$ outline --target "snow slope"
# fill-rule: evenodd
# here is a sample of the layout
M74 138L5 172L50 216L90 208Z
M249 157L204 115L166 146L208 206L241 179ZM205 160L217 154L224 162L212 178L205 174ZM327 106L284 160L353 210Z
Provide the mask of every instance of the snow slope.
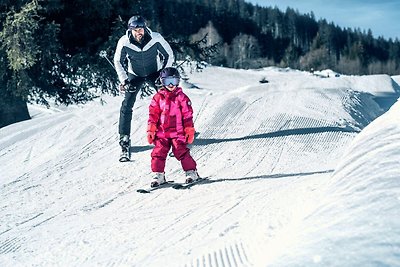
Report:
M190 151L197 162L200 175L210 177L208 182L194 186L189 190L160 189L149 194L138 194L135 189L148 186L151 177L150 154L152 147L146 143L145 133L149 98L138 100L134 108L131 136L134 162L124 164L116 161L119 153L117 127L121 97L106 97L107 102L104 106L94 102L82 107L35 116L32 120L11 125L0 130L0 266L307 266L312 262L324 265L351 266L367 263L372 266L399 264L398 235L395 206L398 199L398 153L395 148L398 113L397 104L377 121L378 126L364 128L384 112L375 100L377 93L398 94L398 85L387 75L320 78L304 72L287 69L269 68L257 70L238 70L210 67L201 72L190 74L185 90L192 100L195 112L195 125L199 135ZM168 158L166 176L175 181L185 180L180 165L174 158ZM338 257L346 244L357 257ZM366 231L359 231L361 226L380 222L382 227L364 227ZM368 240L369 259L365 257L365 244ZM386 237L385 242L374 237L377 233ZM263 76L270 82L259 84ZM377 214L380 218L372 221L371 216ZM374 146L375 142L389 146ZM378 197L382 193L389 201ZM386 184L388 173L393 175ZM383 131L391 126L394 131Z
M389 111L369 125L353 140L326 186L325 195L319 206L301 225L301 235L304 242L300 242L301 246L290 248L291 253L275 262L274 266L295 266L299 265L309 266L319 262L324 266L400 266L400 230L399 211L400 191L399 181L400 173L400 102L397 102Z

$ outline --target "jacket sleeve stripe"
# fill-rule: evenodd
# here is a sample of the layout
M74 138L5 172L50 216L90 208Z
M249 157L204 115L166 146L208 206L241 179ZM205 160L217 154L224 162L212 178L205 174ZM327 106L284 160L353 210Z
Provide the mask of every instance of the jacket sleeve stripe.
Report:
M126 51L124 48L124 37L122 37L118 42L114 56L114 66L118 76L120 82L123 83L128 77L124 68L123 63L126 57L127 52Z
M159 34L160 51L164 57L164 63L163 68L167 67L171 67L174 61L174 55L172 50L168 42L160 35Z

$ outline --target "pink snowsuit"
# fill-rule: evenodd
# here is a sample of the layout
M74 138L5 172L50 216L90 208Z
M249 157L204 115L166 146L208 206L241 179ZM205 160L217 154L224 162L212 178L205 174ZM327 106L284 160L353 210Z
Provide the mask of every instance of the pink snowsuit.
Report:
M172 92L164 88L154 95L149 107L149 115L148 124L153 124L157 126L156 137L154 141L155 146L151 154L151 168L153 172L164 172L166 160L169 151L172 145L172 151L174 155L180 162L184 171L192 170L196 170L196 163L190 154L190 150L187 146L184 129L187 127L194 127L193 118L193 111L190 100L186 94L184 94L181 87L178 87Z

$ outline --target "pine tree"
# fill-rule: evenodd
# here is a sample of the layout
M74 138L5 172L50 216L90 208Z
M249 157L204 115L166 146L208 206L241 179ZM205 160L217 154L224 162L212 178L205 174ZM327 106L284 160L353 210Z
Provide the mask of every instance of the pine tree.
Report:
M21 12L15 12L11 11L7 13L7 16L3 25L3 29L0 33L1 47L0 45L1 52L0 56L3 67L3 72L1 76L1 84L0 89L2 92L2 98L0 98L0 128L14 122L29 119L29 114L26 103L32 83L31 78L27 71L38 62L40 51L37 41L34 37L36 32L39 28L38 23L38 5L37 1L32 1L22 7Z
M93 99L94 95L88 92L88 86L92 83L91 78L93 74L87 66L81 62L79 57L72 57L63 53L59 38L60 26L44 17L46 10L40 5L38 0L33 0L23 5L24 1L17 1L14 5L10 5L5 17L0 22L3 26L0 35L0 64L4 67L0 73L0 91L4 97L0 98L0 127L19 121L29 119L29 113L27 107L28 101L48 105L50 97L57 103L63 103L67 104L84 102Z

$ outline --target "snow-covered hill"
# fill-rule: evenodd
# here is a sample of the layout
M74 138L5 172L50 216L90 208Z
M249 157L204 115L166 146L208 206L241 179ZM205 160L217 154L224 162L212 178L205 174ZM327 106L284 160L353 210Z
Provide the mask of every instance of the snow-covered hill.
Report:
M287 69L269 68L257 70L238 70L210 67L201 72L190 74L185 90L192 100L195 111L195 126L199 134L191 150L201 175L211 179L188 190L161 189L148 194L138 194L135 189L148 186L151 178L150 163L151 146L146 143L145 135L149 98L137 100L134 110L132 128L133 163L119 163L117 159L119 153L117 126L121 97L105 97L105 106L96 102L69 110L54 110L45 114L35 106L30 109L35 113L34 119L0 129L0 266L309 266L314 263L323 266L400 266L398 207L399 196L400 156L399 103L395 104L389 112L381 116L388 103L400 92L397 78L385 75L363 76L318 77L309 73ZM166 174L170 180L183 181L184 177L179 163L173 158L168 158ZM376 100L384 94L384 103ZM264 77L269 83L259 83Z

